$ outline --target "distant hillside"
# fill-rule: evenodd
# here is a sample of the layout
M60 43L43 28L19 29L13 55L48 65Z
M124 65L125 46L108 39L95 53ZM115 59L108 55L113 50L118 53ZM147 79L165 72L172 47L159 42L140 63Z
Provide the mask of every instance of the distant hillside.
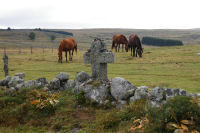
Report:
M71 33L77 42L80 49L84 48L88 48L94 38L95 37L99 37L103 39L109 48L112 42L112 38L114 34L123 34L128 38L130 34L137 34L142 40L142 37L147 36L155 37L159 38L168 39L178 40L182 41L184 45L193 44L200 44L200 29L178 30L170 30L162 29L156 30L134 29L47 29L45 30L54 31L62 31L67 33ZM39 47L58 47L60 40L71 37L71 35L62 34L54 32L48 32L38 31L40 30L35 31L30 29L17 29L15 30L0 30L0 47L4 47L4 46L8 47L15 46L13 47L19 46L28 47L32 46ZM35 41L32 41L28 39L28 35L31 31L36 33L36 37ZM53 43L52 41L51 43L50 36L52 34L56 36L56 38Z

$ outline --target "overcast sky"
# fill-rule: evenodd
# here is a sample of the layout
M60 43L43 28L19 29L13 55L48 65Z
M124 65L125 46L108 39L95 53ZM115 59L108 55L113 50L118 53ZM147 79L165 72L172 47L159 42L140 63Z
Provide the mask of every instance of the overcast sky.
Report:
M14 28L38 28L36 27L45 28L69 29L90 28L126 28L149 29L179 29L200 28L200 0L0 0L1 5L0 8L0 28L5 28L9 27Z

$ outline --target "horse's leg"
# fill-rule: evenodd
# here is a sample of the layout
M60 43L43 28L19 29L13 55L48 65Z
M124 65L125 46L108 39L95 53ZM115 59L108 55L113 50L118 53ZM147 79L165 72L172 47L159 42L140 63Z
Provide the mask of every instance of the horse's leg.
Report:
M72 61L71 49L70 51L69 49L69 61Z
M136 48L136 58L138 53L138 48Z
M135 57L135 47L133 47L133 57Z
M122 52L124 52L124 44L122 44Z
M115 46L115 52L117 52L117 43Z
M132 51L133 53L133 49L131 45L131 56L133 56Z
M120 44L118 44L118 53L120 49Z
M66 61L67 63L67 51L65 51Z

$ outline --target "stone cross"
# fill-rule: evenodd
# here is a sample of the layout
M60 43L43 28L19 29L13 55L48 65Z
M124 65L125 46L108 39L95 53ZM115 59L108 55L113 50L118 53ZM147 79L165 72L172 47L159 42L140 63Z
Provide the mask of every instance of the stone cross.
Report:
M84 63L91 63L92 67L92 79L95 80L104 81L108 80L107 75L107 63L113 63L114 61L114 54L106 49L106 44L100 39L96 38L92 43L90 49L85 53L83 57L84 57Z
M4 53L3 62L4 60L4 67L5 77L8 76L8 69L9 71L8 66L8 55L7 57L6 53Z

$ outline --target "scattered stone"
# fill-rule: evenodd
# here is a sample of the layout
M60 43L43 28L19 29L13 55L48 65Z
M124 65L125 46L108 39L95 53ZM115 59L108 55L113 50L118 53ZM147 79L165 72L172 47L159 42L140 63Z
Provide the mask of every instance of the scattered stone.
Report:
M10 83L11 77L12 76L7 76L2 80L1 81L1 86L8 86L9 81Z
M15 89L18 90L22 88L24 88L24 82L21 83L16 85Z
M16 85L24 82L24 79L22 79L18 76L15 76L11 77L11 79L8 84L9 88L12 87L16 87Z
M54 90L58 90L60 87L60 80L58 78L54 78L54 79L50 81L49 88L49 89Z
M9 88L9 93L13 93L17 91L16 90L14 87L10 87L12 88Z
M137 88L131 84L131 83L124 79L119 77L115 77L117 78L112 79L111 88L111 95L117 100L125 100L130 97L134 95L134 93Z
M56 79L57 77L60 81L64 82L67 82L69 78L69 74L68 74L64 72L60 72L60 73L56 75Z
M49 88L45 86L43 89L45 91L49 91Z
M166 100L165 94L165 90L163 88L159 87L155 87L155 89L154 87L150 93L150 100L155 101L161 102L162 100Z
M47 83L48 85L48 80L47 82L46 78L40 78L36 79L36 84L35 82L36 86L40 87L44 87Z
M186 94L188 93L184 90L183 89L179 89L179 95L184 96L188 95Z
M27 81L24 82L24 87L27 88L31 88L35 86L35 81L31 80Z
M82 71L78 73L75 78L75 82L78 82L83 83L90 79L90 75L86 72L84 71Z
M76 83L75 82L74 80L69 80L66 84L65 82L64 89L65 90L69 90L67 89L75 88Z
M136 100L143 99L148 99L149 98L148 87L144 86L142 86L138 87L135 91L134 96L130 97L130 102L135 102Z
M18 76L19 78L24 79L25 77L25 73L17 73L13 76Z

